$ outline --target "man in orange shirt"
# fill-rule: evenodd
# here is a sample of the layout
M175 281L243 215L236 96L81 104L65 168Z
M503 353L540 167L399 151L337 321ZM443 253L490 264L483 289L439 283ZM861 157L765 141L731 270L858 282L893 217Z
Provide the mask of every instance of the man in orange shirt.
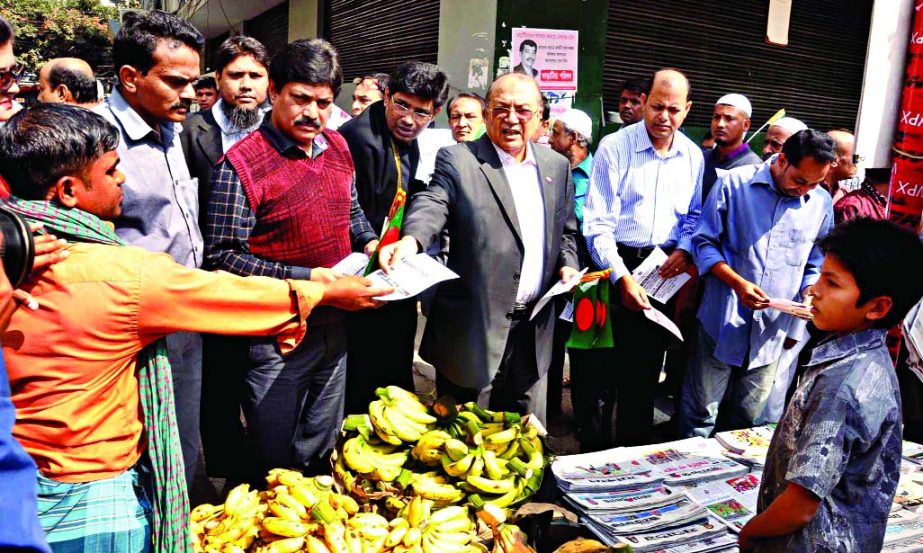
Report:
M118 170L118 130L95 113L68 105L50 103L16 114L0 132L0 174L12 188L11 208L73 243L65 260L29 279L22 288L41 303L37 311L17 310L2 340L18 420L13 433L39 466L39 517L52 549L107 551L148 551L152 542L156 551L188 551L188 505L172 400L169 364L161 338L172 332L185 331L245 335L276 335L281 352L291 351L306 334L305 320L313 307L323 304L353 310L378 305L372 298L388 292L356 277L341 278L329 284L205 272L184 267L165 255L126 246L115 234L111 223L121 212L123 174Z

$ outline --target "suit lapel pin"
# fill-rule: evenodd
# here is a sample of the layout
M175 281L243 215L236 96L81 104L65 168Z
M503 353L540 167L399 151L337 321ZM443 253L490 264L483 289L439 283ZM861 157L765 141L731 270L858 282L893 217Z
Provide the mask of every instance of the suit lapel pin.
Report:
M546 182L551 183L552 179L551 177L545 177Z

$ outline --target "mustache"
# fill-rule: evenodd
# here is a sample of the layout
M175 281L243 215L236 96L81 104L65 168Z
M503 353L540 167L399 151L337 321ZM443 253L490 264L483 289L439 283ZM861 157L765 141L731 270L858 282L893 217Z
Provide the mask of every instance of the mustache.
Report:
M193 101L190 99L181 99L172 105L171 105L170 109L177 109L182 108L189 109L191 106Z
M313 118L299 117L294 121L294 125L301 126L317 128L321 128L321 121L317 118Z

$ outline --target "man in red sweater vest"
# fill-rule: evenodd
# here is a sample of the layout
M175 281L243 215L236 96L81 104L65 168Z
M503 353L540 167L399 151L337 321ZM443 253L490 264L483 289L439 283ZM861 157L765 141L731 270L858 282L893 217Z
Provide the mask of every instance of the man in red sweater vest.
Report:
M336 51L327 41L318 39L293 41L271 59L269 71L273 109L260 127L229 150L213 174L206 220L206 266L242 275L256 275L330 282L338 278L330 268L352 251L373 250L378 239L359 206L354 183L354 166L345 140L336 132L325 128L343 78ZM309 317L310 336L283 358L273 338L248 338L250 364L245 376L244 410L248 428L257 447L255 475L273 467L296 467L310 472L325 470L323 456L333 446L343 409L346 369L346 338L343 313L334 309L317 309Z

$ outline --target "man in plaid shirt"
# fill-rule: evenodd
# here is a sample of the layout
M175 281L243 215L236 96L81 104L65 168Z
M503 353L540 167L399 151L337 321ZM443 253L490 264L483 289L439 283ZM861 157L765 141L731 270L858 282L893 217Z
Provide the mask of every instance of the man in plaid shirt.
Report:
M329 268L355 250L373 251L378 239L358 204L354 180L354 166L345 142L339 134L325 127L343 78L335 50L327 41L319 40L297 40L275 55L270 64L270 93L274 101L260 128L230 149L213 173L206 219L206 267L239 274L331 282L339 277ZM295 467L311 472L324 469L321 458L333 445L342 414L345 389L346 341L343 313L334 309L315 309L308 322L312 330L299 347L283 358L273 338L249 338L249 366L245 374L244 410L249 430L258 449L254 477L273 467Z

